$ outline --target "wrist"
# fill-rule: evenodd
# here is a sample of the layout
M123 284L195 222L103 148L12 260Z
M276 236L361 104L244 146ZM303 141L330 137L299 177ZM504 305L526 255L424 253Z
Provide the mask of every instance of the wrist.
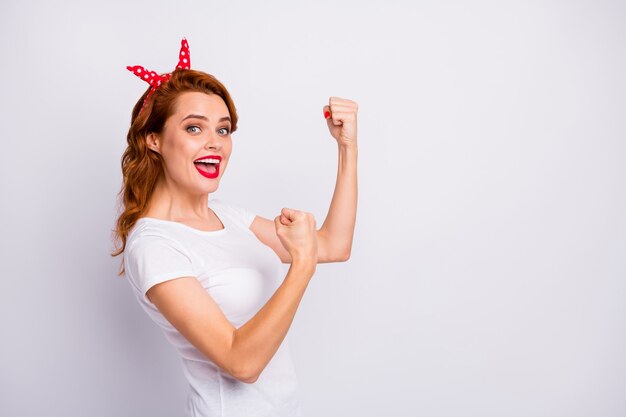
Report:
M292 260L290 268L299 272L304 273L310 273L311 275L315 272L317 264L316 260L315 260L310 257L292 257Z
M340 143L338 147L339 149L339 153L350 154L358 154L358 148L356 144L357 143Z
M352 142L350 143L340 143L339 142L338 147L340 151L357 152L358 151L358 147L356 142Z

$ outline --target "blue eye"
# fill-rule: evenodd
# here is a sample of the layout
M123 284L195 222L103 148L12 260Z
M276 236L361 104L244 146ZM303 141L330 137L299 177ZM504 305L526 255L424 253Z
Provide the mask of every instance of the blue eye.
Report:
M228 134L230 133L230 129L226 128L222 128L218 130L226 130L227 133L224 134Z
M189 132L189 129L195 128L198 129L198 131L193 131L189 133L196 133L199 131L199 127L200 126L193 125L186 128L188 129L185 129Z

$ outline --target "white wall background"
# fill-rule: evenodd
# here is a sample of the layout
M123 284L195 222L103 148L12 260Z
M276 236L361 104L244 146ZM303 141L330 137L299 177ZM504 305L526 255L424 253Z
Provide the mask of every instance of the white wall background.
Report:
M0 155L2 248L0 375L0 416L181 416L187 388L176 352L139 307L126 280L115 276L120 260L109 256L121 177L120 164L132 106L147 86L124 68L137 63L162 73L174 69L182 35L189 39L193 67L215 74L230 89L241 118L228 171L215 194L272 219L284 205L313 212L321 225L332 195L336 172L336 147L321 112L331 95L359 102L359 208L352 257L348 263L321 265L302 302L290 331L306 416L451 416L618 417L626 414L626 3L619 1L488 1L370 2L364 1L176 2L154 1L60 2L3 0L0 7Z

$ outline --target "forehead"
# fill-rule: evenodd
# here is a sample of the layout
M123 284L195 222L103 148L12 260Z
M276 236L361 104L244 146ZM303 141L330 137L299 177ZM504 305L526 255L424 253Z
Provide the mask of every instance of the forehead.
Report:
M209 94L201 92L185 92L178 96L173 110L172 117L178 121L182 120L187 114L197 114L207 116L211 121L216 120L222 117L229 116L229 111L223 99L219 96L215 94Z

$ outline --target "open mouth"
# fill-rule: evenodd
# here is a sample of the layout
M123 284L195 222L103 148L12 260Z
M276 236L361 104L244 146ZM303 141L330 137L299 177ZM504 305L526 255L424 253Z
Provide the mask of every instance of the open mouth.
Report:
M207 178L216 178L219 174L219 170L221 159L221 157L213 155L209 155L198 159L194 161L194 165L199 173L203 176Z

